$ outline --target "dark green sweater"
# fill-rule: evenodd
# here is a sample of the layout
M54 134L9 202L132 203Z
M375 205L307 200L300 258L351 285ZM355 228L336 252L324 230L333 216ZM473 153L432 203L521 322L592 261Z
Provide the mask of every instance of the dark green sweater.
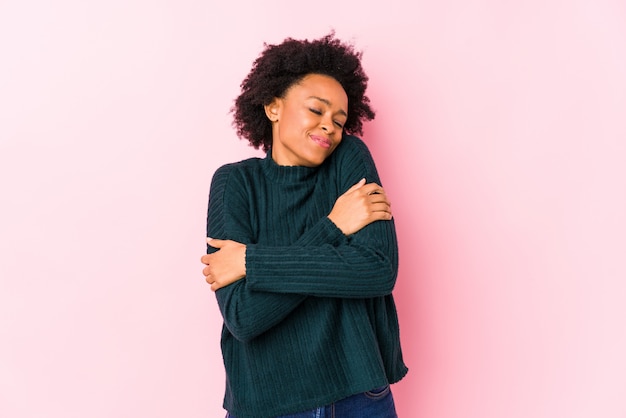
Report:
M327 217L338 197L362 178L381 184L375 166L366 145L356 137L346 135L333 154L317 168L278 166L269 155L264 159L254 158L220 167L213 176L209 201L207 235L214 238L235 240L246 244L246 278L215 292L224 321L221 344L227 379L224 407L238 418L262 418L309 410L376 387L399 381L408 371L402 359L396 310L391 292L396 282L398 258L394 221L377 221L346 237Z

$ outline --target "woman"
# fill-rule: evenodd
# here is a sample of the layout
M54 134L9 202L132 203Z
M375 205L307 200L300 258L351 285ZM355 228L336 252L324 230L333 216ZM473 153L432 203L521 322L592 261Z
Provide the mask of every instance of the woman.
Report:
M241 86L243 90L232 108L238 135L268 153L264 159L254 158L220 167L213 176L209 200L207 233L209 254L202 256L203 274L215 293L224 322L221 343L227 380L224 407L232 418L295 417L397 417L389 385L402 379L407 371L402 359L396 310L391 293L397 276L398 252L390 205L366 145L352 134L361 134L363 121L375 118L365 92L368 79L361 66L361 53L330 35L313 41L288 39L277 45L267 45Z

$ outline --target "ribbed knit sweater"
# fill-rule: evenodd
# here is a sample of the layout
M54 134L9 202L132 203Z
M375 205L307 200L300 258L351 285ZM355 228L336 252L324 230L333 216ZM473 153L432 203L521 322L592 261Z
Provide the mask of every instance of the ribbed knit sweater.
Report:
M215 292L224 322L221 345L227 380L223 407L238 418L263 418L310 410L371 389L399 381L408 372L402 358L396 309L391 293L397 277L398 251L393 221L376 221L347 237L327 217L338 197L361 179L381 184L372 158L365 144L355 136L346 136L320 167L280 166L271 159L271 150L264 159L254 158L223 166L214 173L209 199L207 237L233 240L246 244L246 277Z

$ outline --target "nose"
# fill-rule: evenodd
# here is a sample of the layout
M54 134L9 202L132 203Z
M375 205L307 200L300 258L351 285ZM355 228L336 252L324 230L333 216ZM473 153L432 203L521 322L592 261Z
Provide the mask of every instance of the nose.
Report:
M322 118L321 125L322 130L328 134L332 134L334 132L335 128L332 118L333 117L327 116L326 116Z

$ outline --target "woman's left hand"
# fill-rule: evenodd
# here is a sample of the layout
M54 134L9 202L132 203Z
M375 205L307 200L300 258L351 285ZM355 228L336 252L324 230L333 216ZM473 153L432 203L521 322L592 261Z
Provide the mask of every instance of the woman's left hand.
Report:
M215 291L221 288L229 285L245 277L246 273L245 261L246 247L244 244L230 240L207 239L207 243L212 247L220 249L214 253L203 255L200 261L207 266L203 270L204 278L211 286L211 290Z

